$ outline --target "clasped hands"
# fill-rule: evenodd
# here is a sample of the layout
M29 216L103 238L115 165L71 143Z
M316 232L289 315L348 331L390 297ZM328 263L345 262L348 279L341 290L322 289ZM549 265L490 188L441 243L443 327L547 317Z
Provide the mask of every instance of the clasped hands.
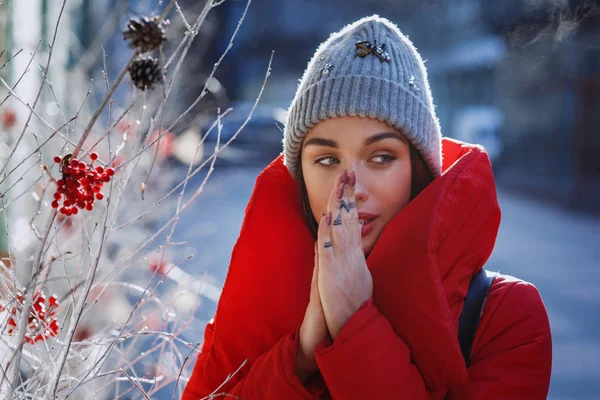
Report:
M314 353L316 346L327 337L336 338L349 318L356 312L365 301L372 297L373 287L372 276L367 266L362 246L361 227L356 206L355 193L356 178L354 170L349 173L345 170L337 179L328 201L327 212L319 221L318 239L315 245L315 262L311 287L310 299L299 334L299 344L296 363L296 374L303 383L318 370Z

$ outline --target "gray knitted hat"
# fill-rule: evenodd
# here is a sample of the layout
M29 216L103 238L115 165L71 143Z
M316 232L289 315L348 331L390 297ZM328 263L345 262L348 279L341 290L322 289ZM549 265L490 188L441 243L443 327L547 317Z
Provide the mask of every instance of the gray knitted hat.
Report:
M421 57L409 39L389 20L373 15L350 24L321 44L308 65L289 109L284 131L284 162L293 177L297 178L300 161L299 157L303 139L311 128L319 122L332 117L360 116L378 119L403 132L423 157L433 177L441 176L441 131L435 112L425 67Z

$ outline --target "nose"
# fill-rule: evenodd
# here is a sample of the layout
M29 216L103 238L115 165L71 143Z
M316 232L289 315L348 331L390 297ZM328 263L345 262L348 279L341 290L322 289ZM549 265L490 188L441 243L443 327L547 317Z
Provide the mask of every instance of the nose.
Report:
M368 188L366 184L366 180L364 178L364 174L361 173L360 168L354 167L354 172L356 175L355 194L355 198L357 203L365 203L368 199Z

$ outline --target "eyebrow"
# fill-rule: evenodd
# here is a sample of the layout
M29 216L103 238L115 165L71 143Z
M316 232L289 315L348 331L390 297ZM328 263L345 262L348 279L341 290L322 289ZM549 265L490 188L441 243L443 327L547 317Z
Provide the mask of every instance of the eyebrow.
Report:
M401 135L395 132L384 132L382 133L376 134L368 138L364 141L364 146L368 146L376 142L389 138L394 138L400 140L401 142L406 143L406 139Z
M401 135L395 132L383 132L374 135L366 139L363 144L365 147L382 140L390 138L398 139L404 143L406 143L406 139ZM333 140L329 139L314 137L316 138L311 138L304 143L304 147L311 145L320 146L330 147L335 148L340 148L337 142Z

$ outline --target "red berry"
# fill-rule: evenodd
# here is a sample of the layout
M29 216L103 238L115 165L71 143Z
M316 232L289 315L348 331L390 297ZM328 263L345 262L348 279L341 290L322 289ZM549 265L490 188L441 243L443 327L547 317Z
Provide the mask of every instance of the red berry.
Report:
M58 201L54 200L53 202L52 200L51 207L55 209L59 207L59 205Z
M60 212L65 215L67 215L66 208L66 206L65 208L64 206L60 208Z
M79 164L79 160L73 158L73 159L70 160L70 166L74 168L76 168L78 165Z
M71 214L74 215L78 214L78 209L74 207L72 207L71 210Z
M63 196L59 193L55 193L53 197L54 197L55 200L60 200L62 197Z
M55 336L57 334L59 329L59 325L56 319L55 319L51 321L50 325L50 329Z
M86 210L91 211L93 210L93 204L89 203L85 206Z
M98 166L96 167L96 171L98 174L102 174L104 172L104 168L102 166Z
M98 159L98 154L96 152L92 152L90 155L90 159L95 161L96 160Z
M102 175L101 180L102 178L102 181L106 183L110 182L110 176L105 174L106 175Z
M54 307L58 306L58 297L55 295L51 295L48 300L50 307Z
M115 172L113 168L107 168L106 170L106 174L109 176L113 176Z
M81 169L85 169L87 168L87 164L84 162L80 161L78 164L78 168Z
M53 161L58 164L62 161L62 158L59 156L54 156Z
M104 196L102 192L98 192L97 194L96 192L96 199L98 200L102 200Z

